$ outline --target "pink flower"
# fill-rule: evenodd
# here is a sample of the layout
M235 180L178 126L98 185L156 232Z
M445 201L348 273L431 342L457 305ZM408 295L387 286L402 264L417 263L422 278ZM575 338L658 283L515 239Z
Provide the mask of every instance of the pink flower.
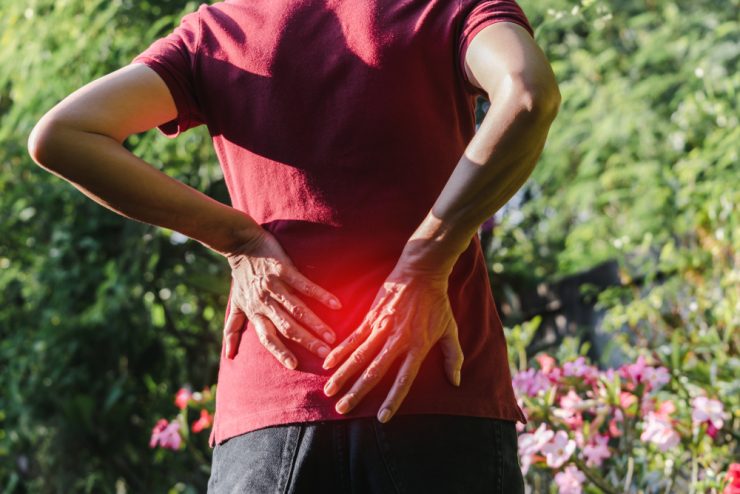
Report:
M670 416L674 413L676 409L675 405L672 400L667 400L659 404L659 405L655 412L656 416L660 417L664 420L668 421L670 420Z
M670 372L664 367L646 367L643 372L642 381L646 383L649 390L658 390L670 381Z
M158 420L158 421L152 430L152 433L149 445L152 449L156 446L160 433L166 428L168 424L168 420L163 418Z
M561 430L557 432L551 441L542 447L542 452L545 454L547 465L553 468L558 468L568 461L575 450L576 445L574 441L569 438L567 433Z
M648 391L657 390L670 381L670 372L664 367L652 367L647 365L644 357L640 355L635 363L622 366L619 370L621 376L629 381L635 386L639 384L645 384Z
M673 428L669 418L654 412L650 412L646 416L642 433L640 437L642 441L648 441L653 443L662 451L667 451L680 443L680 436Z
M518 446L520 454L532 454L540 452L542 447L550 441L555 434L552 430L547 429L547 425L543 423L532 433L525 433L519 436L518 441Z
M181 438L179 432L179 425L175 422L170 423L165 419L160 419L152 430L152 434L149 445L152 449L158 444L162 447L175 450L179 449L181 442Z
M620 405L623 410L629 415L633 416L637 410L630 410L632 406L637 404L638 398L634 394L624 391L622 391L619 396L620 400Z
M541 372L535 369L531 368L525 371L519 372L513 377L512 382L513 386L519 391L529 396L535 396L540 392L549 390L552 386L552 384L548 378Z
M554 480L558 487L559 494L582 494L582 485L586 478L585 476L577 467L570 465L563 471L556 474Z
M608 431L609 435L613 438L619 437L623 434L618 425L619 423L623 422L624 418L622 411L618 408L613 410L613 418L609 420L608 427Z
M190 390L186 388L180 388L176 394L175 401L176 406L181 410L187 407L188 402L191 398L192 394Z
M611 456L607 445L609 438L608 436L599 434L594 437L592 441L583 448L583 454L587 459L587 466L600 466L606 458Z
M578 429L572 431L575 442L577 447L582 449L585 445L585 438L582 430Z
M643 356L639 356L635 363L629 364L624 365L619 368L620 374L624 378L629 380L636 384L641 382L645 371L647 367L645 360Z
M564 409L573 412L577 412L579 406L583 400L575 391L571 389L566 395L560 398L560 406Z
M202 409L199 418L192 425L192 430L194 433L198 433L207 428L211 427L213 420L213 416L206 409Z
M724 489L722 494L740 494L740 463L732 463L729 467L726 476L726 480L727 484Z
M538 363L542 372L546 375L550 374L550 373L556 366L556 360L552 357L545 353L541 353L536 356L535 359Z
M598 369L587 364L585 357L580 356L574 361L563 363L563 376L568 377L577 377L590 384L596 383L598 379L599 373Z
M719 431L711 422L707 425L707 434L713 439L715 439Z
M720 401L701 396L697 396L692 401L692 419L694 423L699 424L707 422L718 430L723 427L725 415L722 404Z
M554 431L547 429L547 425L543 423L532 433L525 433L520 435L518 439L518 448L521 461L522 473L526 475L535 454L539 453L544 445L547 444L554 435Z
M560 397L560 408L553 408L553 415L563 420L568 427L573 430L580 428L583 424L582 416L579 407L583 400L575 391L570 390L567 395Z
M563 366L563 372L564 376L583 377L587 375L592 372L592 368L586 363L585 358L581 356L574 361L566 362Z

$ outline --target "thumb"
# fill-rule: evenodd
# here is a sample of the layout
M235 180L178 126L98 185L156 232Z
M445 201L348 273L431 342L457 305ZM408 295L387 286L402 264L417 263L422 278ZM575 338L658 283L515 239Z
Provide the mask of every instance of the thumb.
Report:
M444 335L439 340L444 359L445 372L450 382L456 386L460 386L460 372L464 359L464 355L459 341L457 324L454 318L452 318Z
M236 355L241 337L242 330L247 320L246 314L240 309L236 307L232 303L232 307L224 329L224 339L227 359L233 359Z

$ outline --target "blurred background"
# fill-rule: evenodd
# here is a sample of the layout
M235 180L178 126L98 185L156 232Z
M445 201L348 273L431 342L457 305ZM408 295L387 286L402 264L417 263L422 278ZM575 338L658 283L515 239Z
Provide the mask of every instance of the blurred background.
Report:
M486 249L494 294L507 331L513 370L546 369L534 359L548 354L562 364L583 356L601 373L645 358L655 368L668 369L669 381L649 399L669 401L676 407L670 423L680 436L680 445L665 451L650 445L640 413L635 411L634 442L610 438L611 463L594 466L581 487L586 492L729 492L733 480L725 474L738 461L740 306L740 184L738 106L740 96L738 0L520 0L559 80L563 103L538 166L529 181L480 233ZM70 185L35 165L25 149L31 128L46 111L75 89L124 65L156 39L170 32L199 3L174 0L33 0L25 2L0 1L0 380L0 493L50 492L205 492L211 451L207 444L229 279L228 265L219 255L175 232L128 220L94 203ZM205 125L169 141L154 130L128 138L126 147L159 169L225 203L230 201ZM527 479L532 492L568 492L547 480L558 472L535 458ZM545 411L555 396L533 393L525 403L535 428L541 420L560 427ZM697 395L720 402L722 423L697 420ZM169 423L176 444L161 435ZM480 100L477 117L482 118L488 104Z

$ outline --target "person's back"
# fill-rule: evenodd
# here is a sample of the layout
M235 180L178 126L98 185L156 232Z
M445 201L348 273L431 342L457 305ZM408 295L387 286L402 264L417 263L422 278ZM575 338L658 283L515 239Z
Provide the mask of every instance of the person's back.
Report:
M129 188L131 200L115 203L132 217L177 229L226 256L232 267L232 282L218 380L215 420L209 441L214 450L214 471L208 489L298 488L310 484L310 467L323 453L307 453L325 441L338 449L339 483L347 489L382 462L393 480L369 482L376 493L408 483L412 493L424 485L452 485L466 493L507 476L520 489L514 421L526 421L512 390L504 335L491 292L485 261L475 229L524 182L539 155L556 107L551 72L531 39L532 29L514 0L343 1L243 0L202 5L167 36L155 41L131 62L145 65L161 78L157 81L132 66L139 79L127 82L135 109L162 95L161 80L172 97L174 108L161 105L137 122L134 110L120 117L122 128L99 130L120 138L165 113L175 118L157 120L157 128L171 138L201 123L208 126L234 208L241 216L181 190L157 175L156 184L173 202L151 199ZM339 343L322 364L317 344L305 335L327 323ZM477 94L498 97L475 139L474 103ZM352 400L347 411L326 387L342 387L352 374L368 368L347 394ZM252 220L266 233L246 248L232 248L234 232L251 229ZM32 145L37 161L51 162L53 144ZM479 43L474 57L465 57L473 38L484 32L487 41ZM418 452L419 458L398 468L400 451ZM131 165L130 184L151 179ZM390 410L391 421L372 422L382 407ZM464 474L482 466L487 474L479 479ZM341 309L329 308L331 293L343 303ZM373 460L364 440L381 448ZM433 463L443 451L458 458ZM355 480L342 477L348 460ZM423 462L436 473L424 481ZM496 30L485 29L501 21L510 27ZM351 357L334 371L331 367L354 351ZM297 356L297 368L285 363L290 356ZM269 272L267 261L282 266Z
M159 40L135 59L176 80L183 90L178 123L161 126L171 136L202 122L208 125L235 208L243 210L274 234L301 272L342 300L344 308L338 312L308 300L309 307L336 332L340 342L359 324L408 240L438 196L474 132L474 98L480 91L465 80L459 53L472 34L490 20L512 20L528 27L522 13L511 2L351 0L333 1L258 0L220 2L187 15L169 42ZM455 265L448 288L465 357L459 389L444 377L441 352L431 351L398 413L445 413L524 421L513 394L501 324L494 305L477 236ZM300 363L296 370L286 369L263 348L251 326L246 328L235 360L222 358L211 445L260 427L292 422L343 418L334 409L334 400L320 392L329 374L314 355L294 343L291 347ZM395 376L393 370L347 417L375 416ZM174 48L183 56L175 59Z

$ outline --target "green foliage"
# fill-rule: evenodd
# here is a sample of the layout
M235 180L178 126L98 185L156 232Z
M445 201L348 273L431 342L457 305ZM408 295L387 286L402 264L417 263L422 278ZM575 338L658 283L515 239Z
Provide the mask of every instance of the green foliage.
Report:
M738 1L636 1L593 0L521 3L537 28L536 37L547 53L560 83L563 103L541 160L523 191L521 209L504 216L490 251L502 282L520 286L581 271L607 259L618 259L623 285L599 293L599 307L607 309L603 324L622 354L634 359L641 354L671 370L671 391L685 422L688 397L704 395L721 399L730 414L729 433L716 441L693 439L655 463L643 461L642 468L671 466L674 485L690 485L703 493L719 483L718 470L738 458L740 348L740 187L738 106L740 90ZM516 326L509 334L515 368L524 369L529 365L522 355L532 334ZM557 351L561 361L584 351L568 339ZM629 456L621 446L615 455Z
M714 234L719 230L725 244L737 248L737 206L740 202L738 187L738 93L740 88L737 1L690 1L600 0L537 2L520 2L536 28L536 37L553 64L563 97L560 114L553 125L543 156L522 195L527 199L518 215L506 215L491 252L509 275L537 280L584 270L610 257L635 265L642 276L654 275L654 255L668 242L695 242L699 226Z
M0 136L0 232L0 291L4 303L0 313L0 380L5 384L0 403L0 486L6 492L113 492L125 486L136 492L167 492L178 480L195 492L205 485L211 461L187 456L168 456L147 446L159 410L168 410L175 390L184 382L200 388L216 381L221 325L229 283L228 265L209 250L170 231L131 221L95 204L69 184L33 164L26 150L27 137L36 121L63 97L90 81L125 65L151 42L170 31L185 12L194 11L198 3L181 1L54 1L0 2ZM129 138L127 148L167 173L223 202L229 202L207 131L204 126L171 141L153 131ZM208 454L207 431L194 438L203 452Z
M188 455L148 447L152 425L172 410L172 397L183 383L200 390L215 383L223 318L229 279L226 263L207 249L172 232L125 219L95 204L70 185L36 166L25 151L29 132L38 119L59 100L86 83L125 65L151 42L170 31L184 13L196 10L197 2L178 0L34 0L27 2L0 1L0 210L0 376L0 487L5 492L201 492L208 474L207 431L189 436ZM606 322L627 354L648 353L712 396L736 396L740 316L738 146L739 45L738 0L554 0L549 2L521 1L560 80L563 103L542 159L522 193L522 208L504 216L490 253L503 282L521 286L579 271L611 258L619 259L626 286L601 293L601 303L609 309ZM221 201L229 199L204 125L170 141L154 131L130 137L125 146L154 166ZM522 342L535 333L539 320L520 325ZM575 342L560 348L560 359L584 349ZM521 369L528 363L524 346L513 352Z

